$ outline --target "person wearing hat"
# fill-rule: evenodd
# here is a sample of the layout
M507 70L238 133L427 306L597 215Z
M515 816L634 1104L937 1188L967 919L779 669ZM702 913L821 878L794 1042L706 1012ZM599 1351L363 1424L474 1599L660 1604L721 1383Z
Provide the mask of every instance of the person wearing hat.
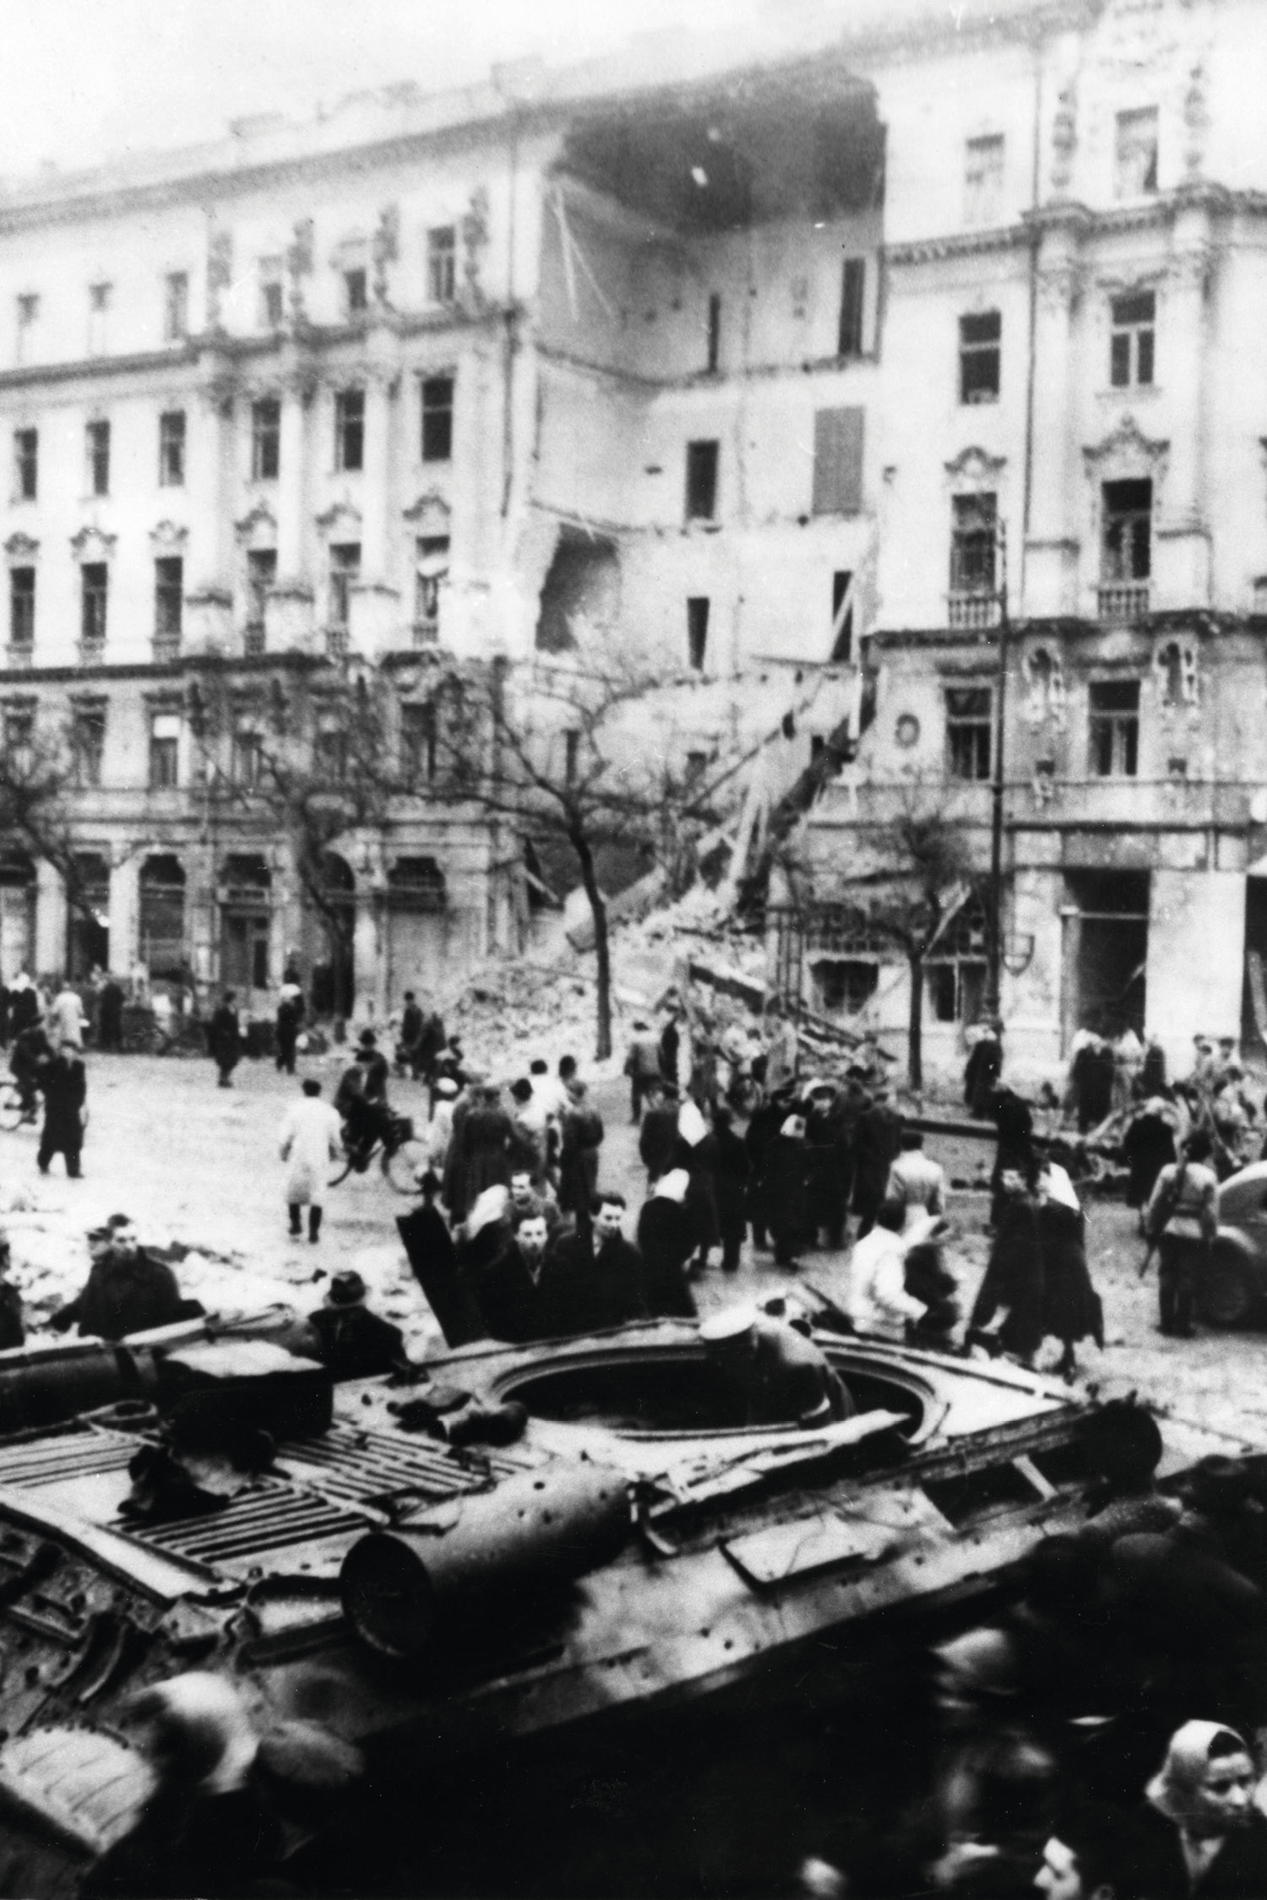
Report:
M971 1047L965 1068L963 1098L970 1115L981 1120L988 1118L990 1099L1000 1079L1003 1063L1002 1024L995 1019L983 1025Z
M428 1165L442 1180L450 1143L455 1101L458 1095L458 1085L451 1077L438 1077L433 1084L433 1100L431 1117L425 1132Z
M81 1157L86 1118L86 1068L77 1042L65 1040L56 1056L44 1066L41 1083L44 1100L44 1120L36 1163L41 1174L47 1174L53 1154L63 1154L67 1177L78 1178L81 1172Z
M853 1417L856 1408L846 1387L817 1343L789 1323L751 1306L740 1306L712 1315L701 1323L700 1335L709 1359L727 1386L737 1393L742 1413L740 1422L747 1425L788 1424L815 1427Z
M793 1104L794 1083L788 1082L778 1093L762 1099L755 1108L749 1120L744 1139L750 1162L750 1182L748 1196L748 1211L753 1248L764 1252L768 1246L769 1215L766 1178L771 1149ZM753 1068L764 1062L763 1056Z
M694 1247L694 1226L685 1202L690 1183L687 1170L675 1167L659 1178L640 1212L637 1229L637 1248L642 1256L647 1307L650 1315L694 1318L696 1310L684 1270Z
M302 1208L308 1207L308 1237L311 1244L318 1243L330 1165L343 1154L342 1121L333 1106L321 1100L321 1083L309 1077L302 1081L302 1097L289 1108L279 1132L280 1158L289 1165L284 1190L289 1213L289 1235L300 1238Z
M675 1090L662 1079L650 1081L644 1092L645 1109L639 1136L639 1155L647 1171L649 1188L672 1167L678 1132L678 1104Z
M631 1123L636 1126L641 1119L643 1101L650 1087L663 1079L660 1063L659 1041L652 1033L648 1024L640 1019L633 1023L633 1035L624 1066L624 1074L630 1079L631 1095Z
M322 1306L308 1315L308 1324L316 1338L319 1357L336 1380L365 1378L389 1372L410 1369L401 1331L366 1307L367 1288L360 1274L351 1269L333 1275Z
M235 1000L235 992L230 989L224 992L221 1002L212 1016L208 1031L208 1050L217 1068L219 1088L230 1088L233 1071L241 1058L241 1026Z
M334 1107L346 1122L346 1141L357 1171L364 1171L376 1142L389 1140L390 1113L387 1101L388 1064L378 1049L374 1031L367 1029L361 1032L353 1061L341 1078L334 1100Z
M87 1280L77 1297L54 1314L50 1324L60 1332L77 1323L80 1336L93 1336L113 1341L200 1314L203 1309L196 1302L183 1300L173 1269L141 1249L131 1218L123 1214L112 1216L106 1227L89 1233L89 1246L92 1262Z
M803 1090L806 1109L809 1215L811 1230L817 1236L821 1230L827 1247L838 1250L844 1246L848 1208L853 1177L853 1150L844 1094L833 1081L816 1078Z

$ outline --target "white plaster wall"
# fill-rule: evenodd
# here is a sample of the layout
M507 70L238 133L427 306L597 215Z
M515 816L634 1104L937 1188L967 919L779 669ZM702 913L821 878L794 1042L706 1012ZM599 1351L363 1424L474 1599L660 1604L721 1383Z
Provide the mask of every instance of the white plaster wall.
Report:
M1147 1024L1161 1037L1171 1073L1184 1074L1191 1067L1193 1035L1231 1036L1239 1040L1244 973L1245 877L1235 872L1208 871L1202 874L1160 869L1152 873L1146 983Z

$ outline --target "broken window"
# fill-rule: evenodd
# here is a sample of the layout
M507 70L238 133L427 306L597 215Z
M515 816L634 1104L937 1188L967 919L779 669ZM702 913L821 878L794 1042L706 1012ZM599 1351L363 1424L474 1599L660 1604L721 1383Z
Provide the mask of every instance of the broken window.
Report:
M327 626L345 631L349 623L350 589L359 572L362 547L358 544L331 544L329 551L329 598Z
M268 594L276 579L277 565L276 549L249 550L247 557L247 601L248 619L246 628L247 650L263 650L266 602Z
M313 750L314 774L329 784L341 784L346 777L348 756L347 735L343 728L332 720L321 724L314 735Z
M1089 704L1090 770L1096 776L1136 776L1138 751L1140 683L1138 679L1092 681L1089 688Z
M961 404L979 404L997 402L1000 391L1001 363L1001 314L995 311L962 316L959 320L960 400Z
M364 455L364 431L365 395L362 389L336 391L334 400L335 442L334 466L338 471L355 472L362 470Z
M971 227L998 223L1002 214L1002 195L1005 145L1002 133L969 139L965 148L965 223Z
M853 630L853 574L849 571L836 571L832 577L832 632L831 661L848 664L852 658Z
M151 715L149 747L149 784L151 789L158 790L174 789L179 784L179 744L181 728L181 715L175 712L156 712Z
M830 514L852 515L861 511L863 499L863 458L865 411L861 406L815 410L812 511L815 515Z
M18 566L10 569L10 596L9 639L11 647L29 651L34 645L36 591L36 569L32 566Z
M98 649L103 646L106 638L108 595L108 567L106 563L84 563L81 568L81 639L85 648Z
M251 404L251 472L253 480L274 480L279 476L280 456L280 400L275 397L264 397Z
M263 782L265 761L263 739L260 732L248 726L240 726L234 730L232 746L231 775L235 783L246 788L256 788Z
M416 542L414 625L415 642L429 644L439 638L440 590L448 575L450 539L447 535L417 537Z
M705 666L711 600L707 597L690 597L687 602L688 658L690 666L697 671L703 671Z
M978 782L988 780L991 773L993 725L993 689L986 687L947 687L945 695L946 705L947 753L949 775L956 779Z
M449 461L452 456L455 379L450 375L424 378L421 387L421 459L425 462Z
M985 959L953 959L929 961L925 972L927 992L933 1018L938 1022L969 1024L978 1021L983 1013L987 968Z
M159 486L184 486L185 473L186 417L183 410L164 412L160 417L159 448Z
M842 357L857 356L863 354L863 333L866 259L859 257L850 257L843 260L840 317L838 339L838 354Z
M1199 681L1197 652L1195 647L1171 640L1158 650L1155 664L1161 680L1163 706L1169 708L1197 704L1199 699Z
M87 484L90 495L103 496L109 494L110 478L110 454L111 426L108 421L94 421L87 424L86 432Z
M688 442L686 460L686 520L712 520L716 515L719 445L715 439Z
M182 628L183 600L183 559L178 556L163 556L155 560L155 645L174 649L179 646Z
M876 992L879 978L878 962L851 958L845 959L825 958L816 960L810 966L811 975L817 995L817 1006L824 1011L835 1014L855 1015L862 1010Z
M1066 692L1062 663L1059 655L1041 647L1034 650L1027 660L1030 684L1029 724L1035 731L1049 718L1059 729L1064 727L1066 707Z
M952 536L950 566L950 589L952 594L994 593L996 586L996 567L998 534L997 497L992 491L952 497Z
M343 302L344 314L350 318L365 312L369 308L368 277L365 267L356 267L343 271L342 276Z
M278 329L284 321L284 259L278 255L260 259L258 267L258 318L259 326L266 329Z
M81 789L93 789L101 786L106 720L106 707L104 703L76 707L72 723L72 769L75 785Z
M707 337L707 369L710 374L718 371L720 351L722 299L719 293L711 293L708 302Z
M456 294L456 230L453 225L429 229L427 236L427 276L428 296L431 303L446 304L453 302Z
M14 431L15 479L16 500L33 500L37 498L38 480L38 430L34 428L25 428Z
M1114 194L1120 199L1155 193L1158 189L1158 112L1156 107L1119 112L1116 117Z
M1110 380L1113 387L1148 386L1154 382L1155 352L1155 292L1142 291L1112 299L1111 308L1111 337Z
M1151 537L1152 483L1149 478L1105 483L1102 490L1103 508L1102 579L1109 584L1147 580L1151 570Z
M164 279L164 312L163 329L164 341L177 342L184 339L188 332L189 279L186 271L169 272Z

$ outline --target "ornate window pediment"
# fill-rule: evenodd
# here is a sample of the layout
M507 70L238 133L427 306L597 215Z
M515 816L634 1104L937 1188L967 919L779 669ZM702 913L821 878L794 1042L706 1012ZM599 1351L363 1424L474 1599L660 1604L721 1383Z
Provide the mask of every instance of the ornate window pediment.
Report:
M360 540L362 517L360 511L348 502L341 499L316 518L316 524L326 538L331 541Z
M439 491L431 490L420 495L410 507L403 511L405 520L413 525L416 533L421 536L446 536L450 533L451 509Z
M947 477L952 486L962 491L996 488L1006 466L1006 456L990 456L981 446L973 445L962 450L958 456L944 465Z
M80 564L106 562L111 558L117 541L117 536L105 533L93 524L82 528L72 537L70 543L73 555Z
M1115 426L1098 444L1084 447L1082 452L1089 473L1097 479L1109 480L1119 473L1128 476L1142 472L1156 477L1161 473L1169 452L1169 441L1146 437L1132 413L1126 412Z
M246 515L235 522L235 530L239 542L246 546L271 547L276 544L277 528L276 517L266 501L260 499Z
M39 551L39 541L19 531L11 535L4 544L4 552L9 563L15 565L26 565L33 562Z
M188 541L188 529L166 519L159 523L150 533L151 542L156 551L177 553L183 551Z

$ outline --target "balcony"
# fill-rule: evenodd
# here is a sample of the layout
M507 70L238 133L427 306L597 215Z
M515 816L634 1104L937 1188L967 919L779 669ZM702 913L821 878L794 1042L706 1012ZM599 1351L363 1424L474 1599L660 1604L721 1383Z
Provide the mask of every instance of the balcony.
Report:
M180 657L180 637L176 636L155 636L152 645L152 656L155 664L171 664Z
M86 666L104 663L105 653L105 640L80 640L78 651L80 664Z
M265 624L263 620L246 623L243 632L243 651L245 656L249 657L262 655L265 651Z
M990 629L998 626L1000 606L998 595L992 592L974 591L970 592L952 592L947 597L949 627L954 630L972 631Z
M1150 586L1148 582L1118 582L1099 586L1098 592L1098 617L1100 621L1115 624L1131 622L1148 613L1150 608Z
M346 658L348 651L348 629L346 625L332 625L325 629L325 649L327 658L337 661Z
M412 643L415 648L431 647L439 643L439 630L438 619L416 620L412 626Z

